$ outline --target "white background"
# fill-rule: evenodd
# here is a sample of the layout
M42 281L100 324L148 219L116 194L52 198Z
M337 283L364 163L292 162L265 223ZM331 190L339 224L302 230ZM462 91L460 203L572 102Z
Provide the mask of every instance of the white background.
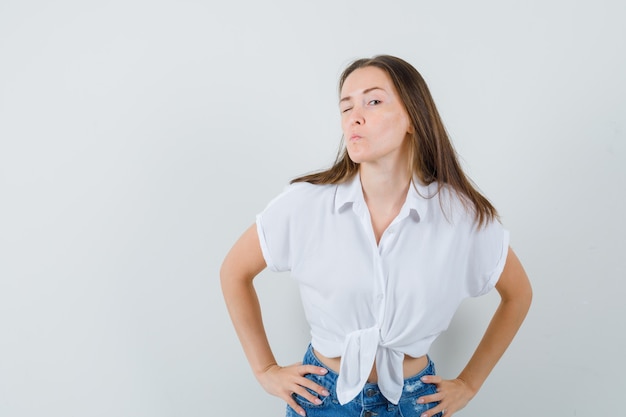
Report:
M336 90L338 74L352 59L383 53L397 55L414 64L426 79L468 173L497 206L535 288L534 304L520 333L475 400L458 416L621 415L626 381L625 291L626 213L626 3L620 0L440 1L253 1L241 2L116 0L107 2L1 0L0 5L0 417L133 416L281 416L284 405L262 391L251 374L225 310L218 282L218 269L229 247L260 211L294 176L330 165L340 140ZM271 342L281 364L299 361L309 339L295 286L288 276L263 273L257 282ZM431 353L443 377L454 377L470 356L497 302L496 294L465 302L448 332L437 341Z

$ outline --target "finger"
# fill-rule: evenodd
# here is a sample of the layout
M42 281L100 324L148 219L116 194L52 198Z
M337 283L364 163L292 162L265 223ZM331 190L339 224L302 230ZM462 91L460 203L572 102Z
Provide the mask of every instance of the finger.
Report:
M436 384L440 383L442 380L442 378L440 376L436 375L426 375L421 378L421 381L425 383Z
M301 365L299 368L301 375L310 374L324 375L328 373L328 371L326 368L313 365Z
M425 404L437 402L441 402L443 399L443 394L439 393L435 393L418 398L417 401L420 404Z
M436 415L441 412L444 417L450 417L454 414L449 411L449 410L445 409L440 405L438 406L433 408L423 413L422 413L420 417L431 417Z
M327 396L330 395L330 394L326 388L306 378L304 378L298 383L301 385L314 391L318 394L323 396Z
M316 396L310 393L307 389L302 386L298 386L294 391L294 393L302 397L308 401L309 402L318 405L322 404L322 400Z
M298 414L302 416L305 416L306 414L303 408L298 405L295 401L292 396L289 396L289 399L286 400L287 404Z
M441 415L445 417L449 417L453 416L454 413L450 410L443 407L444 406L439 405L439 406L429 410L430 415L437 415L437 413L441 413Z

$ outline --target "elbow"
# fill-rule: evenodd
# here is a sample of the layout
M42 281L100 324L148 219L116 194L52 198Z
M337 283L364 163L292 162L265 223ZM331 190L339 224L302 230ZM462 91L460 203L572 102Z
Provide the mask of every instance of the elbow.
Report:
M533 291L531 286L529 283L527 290L524 294L525 311L528 312L532 304L533 296Z
M531 286L528 280L526 280L526 283L519 288L515 292L504 299L503 300L506 304L512 307L516 314L520 318L520 322L524 320L531 306L533 298L533 291Z
M239 292L250 287L257 273L242 267L242 261L232 256L227 256L220 267L219 273L220 283L223 295L227 299L232 296L236 297Z
M525 311L529 310L532 303L533 295L533 290L528 278L525 273L523 283L520 289L517 298L521 301L519 301L523 307Z
M530 281L528 284L528 287L526 291L526 299L528 303L528 305L529 309L533 301L533 288L530 284Z
M232 268L229 266L228 258L223 261L219 271L220 284L222 291L225 296L228 291L229 287L233 280L232 277Z
M520 322L524 320L531 306L533 298L533 291L529 280L525 273L520 274L511 275L498 287L501 298L501 306L507 310L511 314L515 316Z
M225 297L228 292L229 288L233 282L233 276L235 271L231 265L231 261L229 256L226 256L222 263L220 267L219 273L220 285L223 293Z

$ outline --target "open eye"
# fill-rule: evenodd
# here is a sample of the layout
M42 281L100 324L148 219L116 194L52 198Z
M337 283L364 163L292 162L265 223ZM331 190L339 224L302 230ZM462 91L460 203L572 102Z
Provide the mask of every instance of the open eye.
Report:
M381 103L381 100L375 99L370 101L367 103L370 105L377 105Z

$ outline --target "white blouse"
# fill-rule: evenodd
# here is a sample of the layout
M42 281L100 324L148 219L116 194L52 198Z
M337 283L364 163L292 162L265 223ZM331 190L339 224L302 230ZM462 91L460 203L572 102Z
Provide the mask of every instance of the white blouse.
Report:
M390 402L397 404L402 392L404 355L418 357L426 354L435 338L446 329L463 298L483 295L494 287L504 267L508 248L508 232L495 220L478 229L471 212L467 212L458 196L446 186L437 194L437 183L425 186L414 180L401 211L384 232L377 246L358 174L351 181L337 185L317 185L298 183L289 186L257 216L257 229L263 255L269 269L276 271L291 271L292 277L298 281L305 314L311 328L311 345L325 357L341 357L337 394L341 405L351 401L363 389L375 360L380 391Z

